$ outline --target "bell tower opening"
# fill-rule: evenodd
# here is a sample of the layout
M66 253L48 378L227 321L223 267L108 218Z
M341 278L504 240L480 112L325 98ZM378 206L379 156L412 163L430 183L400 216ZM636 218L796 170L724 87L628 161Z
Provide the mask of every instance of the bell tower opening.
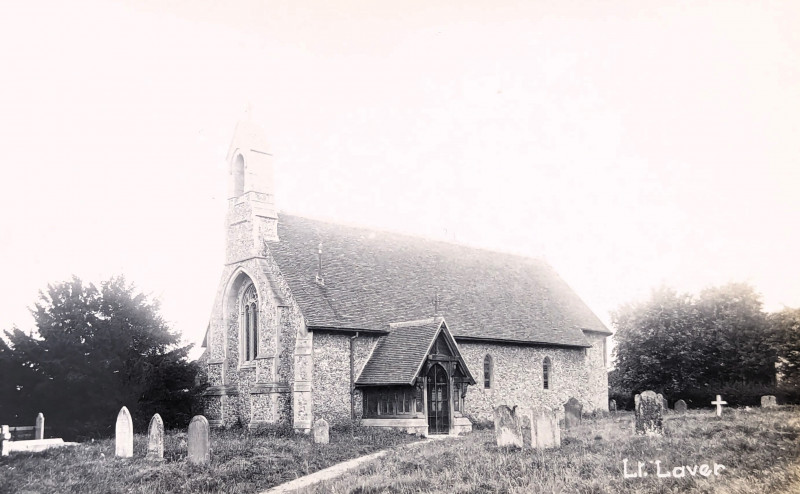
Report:
M245 163L242 155L238 153L232 165L233 184L232 199L243 195L244 191Z

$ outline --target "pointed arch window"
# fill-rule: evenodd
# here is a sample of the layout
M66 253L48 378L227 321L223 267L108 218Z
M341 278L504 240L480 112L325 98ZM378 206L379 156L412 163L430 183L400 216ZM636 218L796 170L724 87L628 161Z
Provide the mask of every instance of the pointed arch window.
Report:
M491 389L493 382L493 361L491 356L487 354L484 359L484 389Z
M241 300L241 322L243 346L243 361L250 361L255 360L258 352L258 296L255 285L251 283L244 291Z
M543 364L542 370L543 382L543 389L547 390L551 389L552 367L549 357L545 357Z

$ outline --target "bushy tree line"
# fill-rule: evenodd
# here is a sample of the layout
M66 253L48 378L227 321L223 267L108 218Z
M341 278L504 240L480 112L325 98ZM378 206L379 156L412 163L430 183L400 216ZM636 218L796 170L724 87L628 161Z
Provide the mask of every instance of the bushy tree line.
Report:
M15 425L32 425L37 412L43 412L46 418L46 432L55 432L70 438L107 435L113 433L117 413L124 404L131 411L136 428L143 429L154 412L159 412L168 427L186 426L191 417L196 397L200 391L196 384L197 367L186 357L191 346L180 346L180 336L171 329L159 314L158 304L136 290L121 277L114 277L97 287L74 277L70 281L48 286L32 309L36 330L26 333L17 328L4 332L8 341L0 340L0 422Z
M765 313L759 296L751 286L739 282L704 290L697 297L667 288L656 289L648 301L623 305L611 316L615 331L615 369L608 375L612 397L629 405L634 394L649 389L662 393L671 400L686 399L704 407L707 396L725 391L728 403L754 405L761 394L780 394L786 399L797 399L800 382L800 309L786 309L773 315Z

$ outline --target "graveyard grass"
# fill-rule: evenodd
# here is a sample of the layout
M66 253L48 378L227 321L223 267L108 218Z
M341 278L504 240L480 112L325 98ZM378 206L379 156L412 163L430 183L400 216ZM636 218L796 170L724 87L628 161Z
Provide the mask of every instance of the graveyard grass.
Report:
M634 436L632 412L621 412L605 418L587 419L579 427L562 432L562 449L542 451L497 448L492 430L477 430L463 437L432 441L412 448L396 448L384 457L334 479L306 489L300 492L369 493L397 492L616 493L800 493L800 407L782 407L774 409L726 409L722 418L715 417L713 410L691 411L683 415L665 415L665 437ZM150 493L173 492L208 492L255 493L341 461L416 440L412 435L357 428L355 439L347 432L331 430L330 445L314 445L308 437L259 437L233 431L211 433L211 465L190 465L186 460L186 434L166 434L165 462L158 464L145 460L146 437L136 435L133 459L115 459L112 439L34 454L16 454L0 460L0 492ZM727 468L717 477L656 478L654 465L648 465L648 478L623 478L623 458L628 458L629 472L634 471L638 461L660 460L663 468L716 462Z
M164 462L155 462L145 459L147 448L147 434L134 435L134 458L115 458L115 440L109 439L81 444L74 447L52 449L37 453L13 453L7 457L0 457L0 493L155 493L255 493L347 460L399 445L419 441L416 437L401 432L357 427L353 430L330 430L330 445L314 444L310 437L285 431L253 435L241 430L210 430L211 460L210 465L192 465L187 460L187 434L174 431L165 433Z
M734 493L739 494L800 493L800 407L782 407L778 409L725 409L723 417L717 418L712 410L692 411L682 415L671 413L665 416L663 437L634 436L633 431L633 413L621 412L609 417L585 420L576 428L562 431L562 449L541 451L497 448L492 430L476 431L465 437L436 441L414 449L393 451L379 462L372 462L339 478L322 483L300 492L309 493L348 493L359 494L431 492L454 493L684 493ZM721 464L727 467L716 477L691 476L688 472L684 478L657 478L654 464L647 464L648 477L624 479L622 461L628 459L628 472L636 471L637 461L661 461L662 472L682 465Z

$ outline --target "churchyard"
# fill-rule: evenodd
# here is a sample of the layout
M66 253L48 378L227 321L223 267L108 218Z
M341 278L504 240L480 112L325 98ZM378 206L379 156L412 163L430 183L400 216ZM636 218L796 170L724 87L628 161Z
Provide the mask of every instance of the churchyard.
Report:
M317 493L384 492L571 492L590 493L619 492L730 492L743 493L800 492L800 407L769 405L763 408L735 409L724 407L720 418L712 408L682 412L652 408L663 399L642 392L640 408L653 420L637 435L634 413L621 411L600 416L571 417L552 430L554 415L544 413L519 420L516 434L529 435L514 446L500 446L494 428L478 429L463 437L434 440L410 448L401 446L419 440L412 435L372 429L330 430L329 444L316 444L313 435L296 435L287 430L253 435L241 430L210 430L208 461L191 461L192 440L186 432L163 433L163 459L159 459L147 434L134 434L130 454L112 439L34 453L15 453L0 460L0 492L30 493L59 492L102 493L209 492L256 493L349 459L383 449L391 450L383 458L366 464L336 479L319 483L300 491ZM149 429L159 430L159 420L154 418ZM502 411L506 426L512 409ZM542 436L531 440L531 427ZM199 418L191 427L206 427Z

